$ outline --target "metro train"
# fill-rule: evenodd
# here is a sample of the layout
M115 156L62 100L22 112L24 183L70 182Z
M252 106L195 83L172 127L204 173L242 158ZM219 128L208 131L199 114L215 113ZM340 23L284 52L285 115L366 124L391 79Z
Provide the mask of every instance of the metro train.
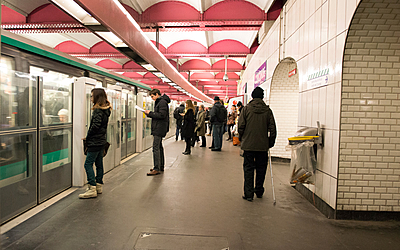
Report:
M135 104L152 111L154 103L148 94L149 87L76 58L6 31L2 31L1 44L0 119L0 219L1 225L23 212L41 203L72 186L82 186L86 181L83 165L84 159L82 138L86 135L91 116L90 91L97 86L105 89L113 108L108 127L107 140L111 145L104 161L105 173L119 165L121 161L137 152L141 152L152 147L151 120L135 109ZM170 129L167 138L175 134L175 119L173 119L173 111L178 104L175 100L170 103Z

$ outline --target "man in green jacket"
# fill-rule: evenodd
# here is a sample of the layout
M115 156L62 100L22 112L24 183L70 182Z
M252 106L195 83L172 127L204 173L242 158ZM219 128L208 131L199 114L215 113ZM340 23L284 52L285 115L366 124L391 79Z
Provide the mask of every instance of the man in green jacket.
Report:
M268 150L274 146L276 137L276 129L275 122L272 110L267 106L263 100L264 94L264 90L257 86L252 93L253 100L243 108L239 117L238 126L239 138L241 142L241 147L244 152L243 156L244 158L243 168L244 172L244 194L243 199L250 201L253 201L254 192L258 198L262 198L264 191L264 182L267 168L268 156ZM254 186L254 169L256 172L256 182Z

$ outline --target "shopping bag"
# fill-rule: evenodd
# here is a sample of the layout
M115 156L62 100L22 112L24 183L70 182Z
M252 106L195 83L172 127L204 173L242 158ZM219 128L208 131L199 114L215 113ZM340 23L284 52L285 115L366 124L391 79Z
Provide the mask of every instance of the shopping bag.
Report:
M104 147L103 157L105 157L107 153L110 146L110 143L108 142L107 141Z
M239 137L235 136L233 136L233 145L236 146L240 144Z

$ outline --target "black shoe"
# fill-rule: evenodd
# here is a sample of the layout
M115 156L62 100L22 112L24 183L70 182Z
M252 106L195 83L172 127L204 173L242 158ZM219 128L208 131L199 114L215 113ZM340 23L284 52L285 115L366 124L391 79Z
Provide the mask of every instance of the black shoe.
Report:
M242 198L250 202L254 201L253 200L253 198L242 196Z
M232 139L230 138L229 138L225 141L230 141Z
M190 155L190 152L183 152L184 155Z
M215 147L208 147L209 149L213 149Z
M202 146L198 146L201 147L207 147L204 145L200 145Z
M212 147L211 151L221 151L221 149L213 148Z
M164 172L164 168L163 168L159 170L162 172ZM151 168L150 171L153 171L155 169Z
M262 195L257 195L256 194L257 198L262 198L264 196Z

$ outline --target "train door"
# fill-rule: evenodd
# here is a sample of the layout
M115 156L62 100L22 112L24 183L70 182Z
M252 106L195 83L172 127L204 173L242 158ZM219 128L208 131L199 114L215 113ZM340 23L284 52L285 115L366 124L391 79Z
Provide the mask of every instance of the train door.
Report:
M121 125L121 158L124 158L132 154L136 151L136 109L134 108L136 104L136 96L134 92L129 88L122 90L121 107L121 120L122 118Z
M110 85L106 88L107 97L110 102L112 106L112 111L109 120L107 131L107 141L111 144L107 155L104 159L104 171L106 172L112 169L116 166L120 164L121 158L121 142L120 138L121 130L121 97L122 93L121 92L122 88L120 86Z

